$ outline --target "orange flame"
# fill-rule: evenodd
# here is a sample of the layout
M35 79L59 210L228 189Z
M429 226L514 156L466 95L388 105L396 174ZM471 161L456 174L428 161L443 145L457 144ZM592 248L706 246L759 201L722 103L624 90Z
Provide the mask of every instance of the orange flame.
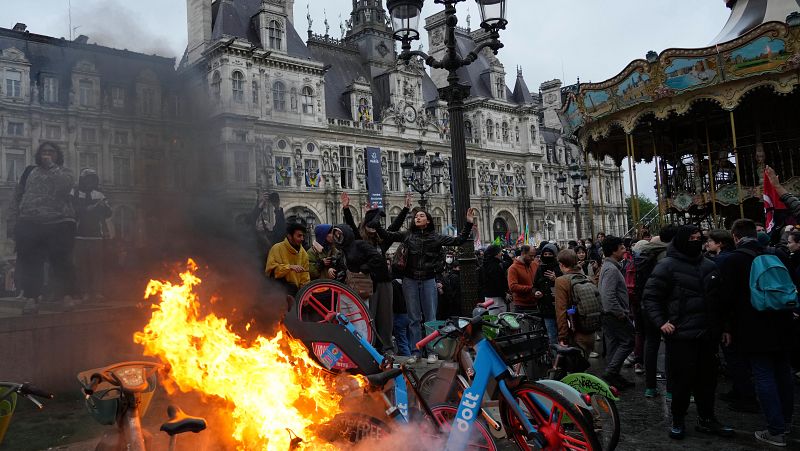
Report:
M331 444L315 442L312 426L329 421L340 412L341 395L336 393L330 376L308 356L308 352L302 343L287 336L280 330L272 339L261 336L249 343L231 330L226 320L211 314L200 317L200 303L193 289L202 282L195 274L198 266L189 259L187 271L180 274L181 284L151 280L146 288L145 299L158 294L160 302L151 306L153 315L143 330L134 335L134 342L144 345L145 355L156 356L171 367L169 378L183 392L199 392L225 400L229 405L234 439L241 449L289 450L291 439L287 429L301 436L309 449L336 449Z

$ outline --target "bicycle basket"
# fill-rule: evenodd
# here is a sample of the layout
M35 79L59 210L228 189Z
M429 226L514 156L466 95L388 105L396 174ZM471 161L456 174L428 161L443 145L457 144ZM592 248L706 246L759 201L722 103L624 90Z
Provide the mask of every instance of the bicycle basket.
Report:
M436 353L439 358L442 359L447 360L452 358L456 347L456 340L451 338L440 338L429 343L426 347L429 353ZM446 321L431 321L424 323L424 326L426 335L438 330L445 325Z
M510 365L535 359L547 354L549 346L549 341L547 336L536 332L523 332L523 333L501 336L494 339L493 342L497 350L508 364Z
M11 418L14 412L17 400L17 393L11 393L7 398L0 402L0 444L2 444L4 436L7 430L10 423Z

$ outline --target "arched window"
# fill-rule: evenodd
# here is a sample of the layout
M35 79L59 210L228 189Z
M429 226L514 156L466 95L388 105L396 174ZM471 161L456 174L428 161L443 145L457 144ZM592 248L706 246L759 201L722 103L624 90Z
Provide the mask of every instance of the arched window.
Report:
M502 136L502 138L504 142L508 142L509 140L509 127L507 122L503 122L501 126Z
M465 130L465 137L467 141L468 142L472 142L473 134L473 129L471 121L466 121L464 122Z
M487 119L486 125L487 129L487 139L491 141L492 140L494 140L494 125L492 120L491 119Z
M252 92L253 104L258 106L259 102L259 85L257 81L253 79L252 84Z
M217 71L213 73L211 85L212 89L212 94L216 100L219 100L221 96L221 78L220 73Z
M275 20L271 20L268 25L268 46L272 49L281 50L282 48L283 30L280 22Z
M244 95L244 75L238 71L234 71L232 75L232 88L233 98L234 102L239 103L243 103Z
M313 95L313 91L311 87L306 86L302 88L302 110L304 114L313 114L314 112Z
M520 133L519 126L515 126L515 142L518 143L520 142Z
M276 111L286 111L286 100L285 98L286 94L285 85L279 81L274 83L273 88L273 106Z
M531 125L530 128L530 134L531 144L535 143L536 141L536 130L534 125Z
M290 102L291 110L293 111L297 111L298 107L298 94L296 88L291 88L290 93Z

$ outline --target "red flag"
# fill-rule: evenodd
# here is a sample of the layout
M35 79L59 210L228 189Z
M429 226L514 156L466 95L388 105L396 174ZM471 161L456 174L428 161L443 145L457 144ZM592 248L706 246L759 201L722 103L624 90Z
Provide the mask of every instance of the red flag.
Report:
M783 210L787 208L783 202L780 199L775 188L770 181L765 170L763 180L763 197L766 220L766 230L769 234L775 225L774 222L774 210Z

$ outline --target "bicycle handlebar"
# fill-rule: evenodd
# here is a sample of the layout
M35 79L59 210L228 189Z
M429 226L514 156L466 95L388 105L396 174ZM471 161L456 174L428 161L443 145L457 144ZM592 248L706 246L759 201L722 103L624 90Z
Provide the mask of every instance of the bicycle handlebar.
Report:
M49 399L53 399L54 395L51 393L34 386L29 383L24 383L19 389L19 393L23 395L31 395L43 398Z
M441 336L441 334L439 330L435 330L430 334L418 342L417 341L416 347L418 350L422 350L426 345L437 338Z

